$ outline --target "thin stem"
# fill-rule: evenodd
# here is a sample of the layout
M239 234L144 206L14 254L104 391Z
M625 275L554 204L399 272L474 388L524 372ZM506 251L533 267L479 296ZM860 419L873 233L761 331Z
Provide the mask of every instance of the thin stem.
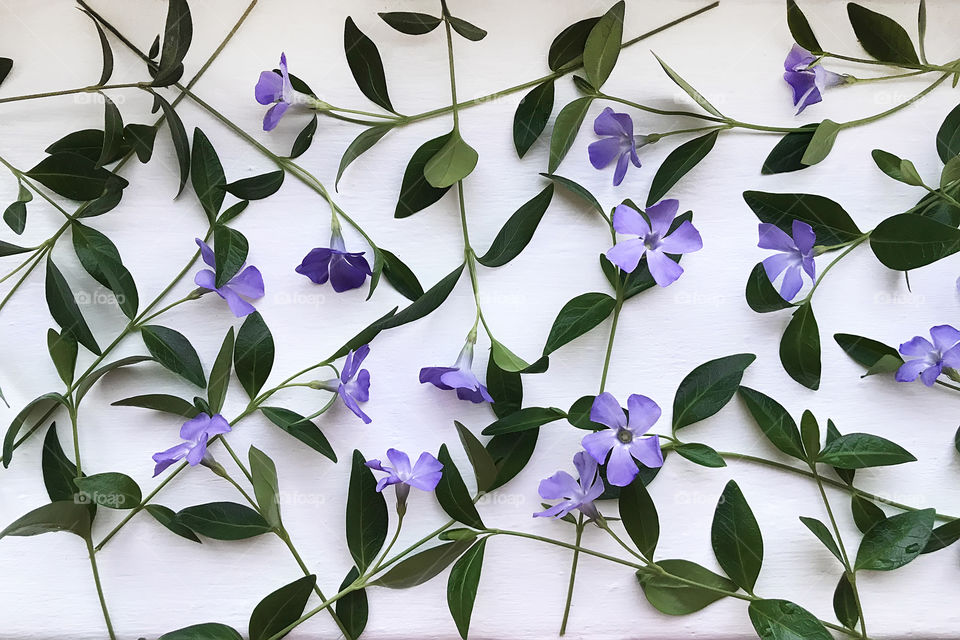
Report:
M598 395L604 392L610 365L618 322L623 303L622 288L618 279L616 290L616 300L604 361Z
M851 85L900 79L925 74L935 70L919 70L900 74L863 78L850 76L846 82Z
M937 384L956 391L960 391L960 386L959 386L949 383L943 381L937 380L936 383Z
M64 90L23 95L4 98L0 98L0 104L27 100L44 98L83 93L91 93L109 90L131 88L143 88L149 86L149 83L138 82L136 83L124 83L108 85L96 85Z
M829 271L840 261L862 243L869 238L869 232L850 243L848 247L826 266L815 281L812 288L800 304L806 303L811 300L815 292Z
M258 503L250 496L246 490L224 470L221 472L215 472L219 476L228 481L244 498L251 506L255 510L259 513L260 509ZM221 437L221 442L226 443L225 439Z
M397 541L399 537L404 519L405 511L400 511L398 514L398 519L396 528L394 534L378 560L374 563L373 568L368 571L366 575L374 575L378 571Z
M562 636L565 634L571 606L580 552L579 548L574 551L571 567L565 604L559 635ZM583 514L580 512L576 527L575 544L578 548L581 544L582 535L584 530Z
M485 532L494 535L504 535L529 539L581 552L581 553L602 559L638 570L644 569L646 564L639 564L597 551L561 541L552 539L537 535L518 531L495 529L486 529ZM732 595L728 592L723 592Z
M116 636L112 624L106 602L99 574L95 551L90 535L85 535L84 539L87 549L89 560L102 612L110 640L115 640Z
M896 67L910 69L915 69L923 73L935 71L941 71L949 74L957 71L951 66L958 61L954 61L947 65L937 65L883 61L849 56L830 52L812 52L817 56L876 66Z

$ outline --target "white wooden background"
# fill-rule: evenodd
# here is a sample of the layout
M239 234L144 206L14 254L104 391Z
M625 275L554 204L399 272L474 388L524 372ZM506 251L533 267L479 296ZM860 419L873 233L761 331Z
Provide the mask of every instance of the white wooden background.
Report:
M913 160L930 182L940 175L934 133L960 95L945 85L914 107L872 126L844 132L827 161L801 173L761 177L759 168L776 137L725 132L711 155L671 192L694 211L705 249L684 259L685 275L669 289L648 291L625 305L607 387L621 399L634 392L649 395L665 407L659 428L667 431L675 386L696 364L738 351L758 354L743 382L774 397L798 416L806 408L845 431L865 430L897 440L918 456L919 463L858 473L858 484L894 499L960 513L957 452L953 449L957 399L948 391L869 378L832 343L833 332L859 333L895 344L957 317L956 260L912 272L912 293L863 246L833 270L814 300L823 340L823 388L813 393L787 378L776 356L787 314L754 315L743 300L748 271L767 253L756 248L757 222L740 197L744 189L821 193L843 204L864 230L911 205L923 193L887 179L874 167L868 152L878 146ZM275 151L285 153L308 116L292 114L270 135L259 130L264 109L252 100L255 78L285 51L292 69L335 105L372 109L355 87L342 53L342 24L348 13L382 49L393 103L408 114L448 104L446 54L441 31L416 39L396 33L374 15L383 10L439 11L434 2L264 0L195 89L198 94ZM825 101L795 119L781 63L791 44L780 1L723 0L721 7L625 51L605 91L661 106L689 106L687 98L658 69L652 49L724 111L742 120L772 124L851 119L886 109L924 87L924 79L830 90ZM195 544L174 536L145 514L137 517L98 555L108 603L120 638L147 637L202 621L222 621L245 631L249 613L264 595L301 574L277 538ZM717 569L708 541L713 508L725 482L737 479L764 531L765 562L756 590L767 597L788 598L828 619L839 566L796 518L825 515L812 483L745 463L710 471L676 458L651 487L662 520L659 557L684 557ZM403 300L386 285L367 303L360 291L341 295L313 285L293 270L307 251L328 241L328 209L316 194L289 178L279 194L251 206L236 223L251 241L250 259L263 271L268 294L258 305L277 339L274 381L325 356L355 331ZM373 375L368 427L339 406L319 422L344 462L356 446L372 456L393 445L415 453L448 442L464 466L451 421L459 419L477 432L492 420L490 411L417 382L419 367L453 361L474 316L466 278L444 306L430 317L379 337L366 364ZM558 195L526 252L506 267L479 273L485 313L498 338L527 359L536 358L558 309L573 296L607 287L596 261L609 235L577 201ZM402 170L417 145L450 129L448 118L438 118L392 133L348 170L336 199L384 246L399 254L428 285L452 270L462 253L455 195L405 221L392 218ZM82 542L72 535L0 540L0 638L103 638L105 634ZM194 250L205 219L190 192L173 202L177 182L172 148L163 129L151 164L123 169L131 184L119 209L90 223L116 241L145 301L152 298ZM279 463L285 522L322 587L332 594L350 566L342 526L349 463L333 465L258 417L242 422L231 439L239 451L255 443ZM460 96L479 96L545 74L548 43L566 24L604 11L608 2L454 2L451 10L491 32L482 43L455 42ZM471 629L473 638L551 638L559 630L570 552L517 539L490 541ZM0 0L0 53L17 62L1 93L11 95L87 85L99 76L100 52L93 27L68 1ZM683 619L663 616L647 605L631 571L586 556L581 560L568 637L744 637L752 634L743 602L730 599ZM109 407L111 400L147 392L192 393L159 367L143 366L103 380L85 401L80 417L84 470L127 472L147 490L153 487L151 454L177 442L178 422L149 411ZM463 136L480 151L480 163L465 185L474 245L483 250L512 211L544 186L545 138L520 162L512 149L511 128L519 93L463 112ZM957 550L951 547L893 573L866 573L858 580L874 637L955 637L960 619ZM48 317L39 273L33 275L0 316L0 384L14 408L60 385L44 348ZM569 525L530 518L538 507L537 482L559 468L566 470L584 432L556 425L544 429L534 459L516 479L479 506L488 525L571 539ZM30 168L50 142L75 129L102 126L102 107L91 99L68 97L0 106L0 154L19 167ZM370 590L369 638L455 638L442 577L411 591ZM549 373L525 378L526 404L563 407L597 388L607 335L605 325L552 355ZM672 145L647 147L619 189L587 162L586 147L595 137L586 125L559 173L582 182L609 207L625 197L644 199L653 173ZM41 436L21 448L0 482L0 524L47 501L40 474ZM777 458L737 400L716 416L685 431L687 439ZM188 100L179 110L188 128L202 127L216 145L230 180L272 169L266 159ZM189 335L209 368L231 316L220 300L209 296L161 319ZM185 65L190 78L240 15L246 3L227 0L193 0L194 42ZM92 4L144 48L162 26L166 2L98 0ZM325 119L303 164L331 187L341 152L358 131L351 125ZM802 4L826 48L861 56L842 3L808 0ZM173 508L236 497L233 488L199 467L177 478L158 500ZM942 0L929 2L928 56L939 62L957 58L958 6ZM630 37L702 5L695 1L628 0L625 34ZM414 491L401 543L413 541L445 519L432 496ZM35 198L24 242L41 241L62 223L59 214ZM128 122L150 122L148 97L131 90L112 93ZM122 327L120 314L107 306L85 309L103 344ZM144 80L143 66L116 41L116 82ZM71 280L96 291L65 243L54 255ZM335 638L330 617L319 614L290 638ZM310 413L326 396L286 391L276 402ZM916 2L870 2L913 28ZM830 492L850 547L857 539L844 493ZM681 124L640 115L636 133L668 130ZM109 530L123 513L100 509L94 539ZM590 529L583 544L617 553L600 531ZM558 107L576 95L569 79L558 82ZM243 407L243 391L232 389L226 415ZM3 178L0 200L13 200L16 181ZM117 354L143 353L134 337Z

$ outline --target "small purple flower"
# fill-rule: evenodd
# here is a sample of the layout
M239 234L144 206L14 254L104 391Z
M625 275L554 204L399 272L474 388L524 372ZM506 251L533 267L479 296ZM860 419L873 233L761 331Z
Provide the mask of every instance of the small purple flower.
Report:
M411 466L409 456L403 452L392 448L387 451L387 456L392 466L383 465L379 459L368 460L365 464L369 468L389 474L379 479L376 488L376 492L381 492L388 486L397 484L398 509L402 509L411 486L424 491L433 491L441 479L443 466L433 455L427 452L421 453L416 463Z
M663 456L657 435L642 437L660 417L661 409L651 398L637 394L630 395L628 399L629 420L612 394L606 391L597 396L591 408L590 419L610 428L589 434L582 439L582 446L600 465L609 457L607 464L607 481L616 486L628 486L640 471L633 458L650 468L663 466Z
M455 364L451 367L425 367L420 370L419 379L421 383L430 383L443 390L449 390L456 389L457 397L461 400L468 400L474 403L494 402L487 389L478 379L472 370L473 349L474 343L468 340L461 351Z
M784 62L785 72L783 76L785 80L792 88L794 105L798 107L797 115L808 106L822 101L822 91L829 87L839 85L847 81L847 76L829 71L817 63L817 57L799 45L795 43Z
M637 153L638 146L643 147L647 142L646 136L633 136L633 124L629 115L625 113L615 113L611 108L607 107L595 119L594 126L595 134L608 137L589 144L588 152L591 163L596 169L603 169L616 159L617 163L614 175L613 183L616 187L622 183L628 167L628 162L632 162L637 168L641 167L641 163Z
M363 256L365 252L347 252L344 241L338 226L335 226L332 233L330 248L314 248L305 257L300 265L296 268L296 272L306 276L316 284L324 284L329 280L334 290L338 293L357 288L363 285L367 276L372 275L371 267Z
M815 265L813 249L816 237L811 225L795 219L792 224L792 238L774 224L766 223L759 223L759 248L774 250L780 252L763 260L763 266L769 280L772 284L780 274L785 272L779 294L786 300L792 300L800 290L803 284L801 270L807 273L811 280L815 280Z
M256 100L263 105L274 104L265 115L263 122L263 130L268 131L273 130L287 110L296 100L296 95L293 89L288 72L285 53L282 53L280 59L280 74L268 70L261 73L255 89Z
M604 485L599 476L597 461L585 451L580 451L573 458L574 464L579 474L579 481L575 480L571 475L564 471L559 471L539 483L539 495L545 500L560 500L560 502L542 512L534 513L534 517L546 517L561 518L577 508L590 520L596 520L601 517L594 503L604 491Z
M335 378L322 382L310 384L316 388L336 392L347 407L366 424L372 423L371 418L362 411L358 403L369 401L370 374L368 370L359 368L370 351L369 345L364 345L355 351L351 350L347 355L339 378Z
M666 254L683 254L697 251L702 248L702 238L690 221L684 221L671 233L670 228L680 206L676 199L668 199L646 208L646 217L627 205L618 205L614 211L613 226L618 233L635 235L639 237L619 242L606 252L606 257L616 266L628 273L636 269L642 257L646 254L648 267L652 276L658 285L665 287L677 280L684 270Z
M154 478L176 461L185 458L191 466L197 465L207 457L207 444L210 437L230 432L231 428L222 415L218 414L211 416L203 413L183 423L179 434L183 442L167 450L153 454L152 458L156 463L154 474Z
M894 376L898 382L912 382L919 376L925 386L932 386L945 368L960 369L960 331L949 325L940 325L931 328L930 333L933 343L919 335L900 345L899 350L902 354L916 357L901 365Z
M252 299L258 299L263 297L265 293L264 284L261 273L255 266L248 266L235 276L225 285L218 288L215 283L216 279L215 271L204 269L198 272L195 277L195 284L202 288L215 292L228 303L231 310L236 317L243 317L256 311L253 305L246 301L241 296ZM203 261L210 267L215 270L216 266L214 252L205 242L197 237L196 242L199 247Z

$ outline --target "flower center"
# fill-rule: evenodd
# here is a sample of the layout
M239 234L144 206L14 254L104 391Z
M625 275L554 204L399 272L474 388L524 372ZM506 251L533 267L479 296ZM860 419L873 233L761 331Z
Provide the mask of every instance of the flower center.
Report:
M661 238L659 233L649 233L644 238L644 246L648 249L652 250L658 248L662 242Z
M626 429L620 429L617 434L617 438L621 443L626 444L630 444L634 437L632 432Z

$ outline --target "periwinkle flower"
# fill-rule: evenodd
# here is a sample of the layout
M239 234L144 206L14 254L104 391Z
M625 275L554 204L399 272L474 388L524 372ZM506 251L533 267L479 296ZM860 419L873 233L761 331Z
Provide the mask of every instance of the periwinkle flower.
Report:
M372 423L372 419L361 410L359 403L369 401L370 374L368 370L359 368L370 351L369 345L364 345L355 351L351 350L347 355L339 378L334 378L323 382L311 383L313 387L330 391L337 393L346 406L366 424Z
M811 280L815 280L814 244L817 239L811 225L795 219L791 225L792 237L772 223L760 223L758 247L781 252L763 260L763 266L769 280L772 284L780 274L785 273L780 288L780 295L786 300L792 300L802 288L803 283L801 271L806 272Z
M613 180L615 186L620 185L624 178L628 167L628 162L632 162L637 168L641 167L641 163L637 153L637 148L645 145L648 139L644 136L634 136L632 120L628 114L615 112L607 106L595 119L594 128L596 135L608 136L590 144L588 148L588 152L591 164L598 170L603 169L616 159L617 163Z
M685 270L666 254L683 254L697 251L702 248L702 240L699 233L689 220L685 220L671 233L670 228L680 205L676 199L668 199L646 208L646 218L630 206L622 204L616 207L613 217L613 226L618 233L634 235L638 237L619 242L606 252L606 257L616 266L628 273L636 269L642 257L646 254L648 267L653 278L659 286L665 287L677 280Z
M387 456L392 466L382 464L379 459L368 460L365 464L369 468L389 474L379 479L376 488L376 492L381 492L390 485L396 485L396 489L398 504L398 511L402 512L411 486L424 491L433 491L441 479L443 466L433 455L427 452L422 452L417 461L412 466L408 454L393 448L387 450Z
M329 280L334 290L338 293L357 288L363 285L367 276L372 275L371 269L367 261L363 256L365 252L346 252L344 240L340 232L339 225L335 225L332 232L330 247L313 248L305 257L302 262L295 270L317 284L324 284Z
M540 497L546 500L559 500L561 501L541 512L533 513L534 517L546 517L561 518L578 508L589 520L597 520L601 517L594 503L604 491L603 480L599 477L597 461L585 451L579 451L572 460L579 474L579 481L574 479L570 474L564 471L559 471L540 482L538 490Z
M628 486L640 472L634 458L650 468L662 466L664 460L657 435L642 437L660 417L661 409L651 398L637 394L630 395L628 399L629 420L612 394L606 391L597 396L591 408L590 420L605 425L606 429L589 434L582 439L582 447L601 465L607 458L607 481L616 486Z
M264 284L261 273L255 266L248 266L237 274L226 284L220 287L216 287L216 277L215 273L216 265L214 251L202 240L197 237L196 242L199 247L203 261L213 270L205 269L198 272L195 277L195 282L199 287L215 292L228 303L230 309L236 317L243 317L256 311L253 305L240 296L252 299L258 299L263 297L265 293Z
M468 340L461 351L455 364L451 367L425 367L420 370L419 379L421 383L430 383L443 390L456 390L457 396L460 400L467 400L474 403L493 402L493 399L486 388L472 371L472 364L474 343Z
M792 88L794 105L798 107L797 115L808 106L822 101L822 93L826 88L847 82L848 76L829 71L822 67L818 62L817 57L798 44L794 44L787 56L784 63L785 72L783 76L785 80Z
M262 105L273 105L266 113L263 122L263 127L266 132L274 129L290 106L296 101L296 93L292 87L287 67L285 53L281 53L279 68L281 74L268 70L262 71L255 88L255 98Z
M179 434L183 442L162 452L155 453L152 458L156 463L154 474L154 478L175 462L184 458L191 466L195 466L207 458L207 444L210 437L230 432L231 428L221 414L211 415L201 414L183 423Z
M918 375L925 386L932 386L945 368L960 369L960 331L949 325L938 325L930 329L931 342L921 336L917 336L899 346L900 353L916 358L907 361L897 369L895 377L898 382L910 382L916 380Z

